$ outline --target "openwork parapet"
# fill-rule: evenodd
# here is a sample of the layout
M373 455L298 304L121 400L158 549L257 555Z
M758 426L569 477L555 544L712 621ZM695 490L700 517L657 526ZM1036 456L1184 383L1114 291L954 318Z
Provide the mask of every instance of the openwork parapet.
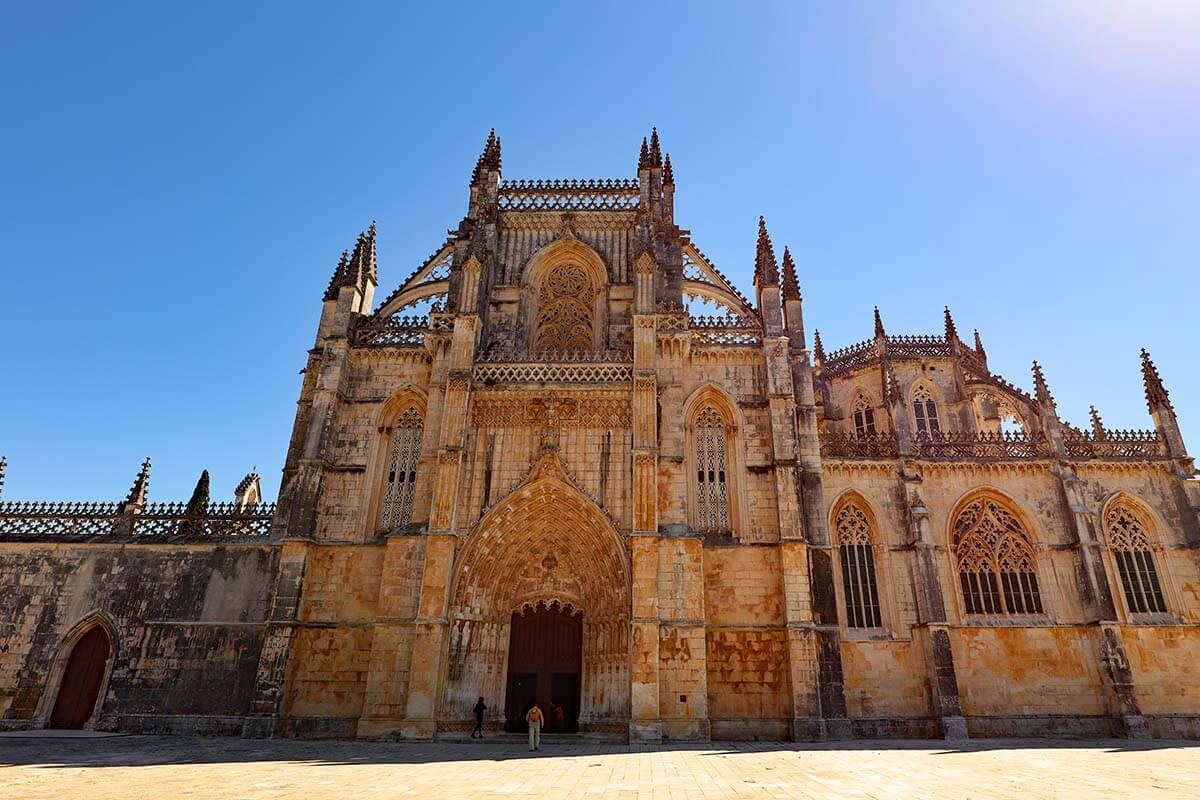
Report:
M619 179L600 179L596 180L516 180L502 181L499 188L498 205L499 210L634 210L638 207L639 185L637 180Z
M1168 455L1165 444L1155 431L1115 430L1106 430L1101 435L1080 431L1068 431L1064 436L1064 445L1068 458L1077 459L1143 460L1165 459Z
M1048 443L1044 434L1030 435L1022 432L975 433L969 432L942 432L917 435L913 441L913 453L916 458L935 460L1028 460L1049 458L1050 454Z
M628 383L632 378L632 365L628 363L601 363L585 362L547 363L531 361L514 363L480 363L475 366L473 374L474 381L485 384L506 383Z
M379 320L362 324L355 330L354 345L362 347L419 347L423 345L425 332L429 329L429 318L424 316L406 316L392 315Z
M743 319L735 315L725 315L721 316L692 316L689 322L695 344L702 346L753 346L760 345L762 341L762 332L757 323Z
M878 357L875 340L865 340L854 345L833 351L823 360L821 369L823 374L828 377L871 363Z
M195 539L264 537L268 535L276 503L266 503L243 507L230 503L211 503L203 514L188 515L185 503L148 503L140 512L122 511L119 503L91 503L11 501L0 503L0 539L97 537L106 535L141 537L148 539Z
M948 341L942 336L928 335L888 335L886 339L889 356L897 358L946 357L951 356L951 347Z
M898 457L898 449L895 437L889 433L857 434L852 433L830 432L821 437L821 454L823 458L857 460L890 459Z

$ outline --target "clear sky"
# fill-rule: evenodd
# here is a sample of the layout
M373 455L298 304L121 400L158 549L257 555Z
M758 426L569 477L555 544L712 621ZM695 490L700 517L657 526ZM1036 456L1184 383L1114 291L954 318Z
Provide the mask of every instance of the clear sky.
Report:
M154 457L151 499L186 499L201 468L212 472L214 497L228 497L239 478L256 464L269 497L276 494L307 348L312 344L324 289L339 254L372 219L379 220L380 299L435 250L466 210L468 176L490 126L502 136L506 177L633 177L640 138L656 124L675 166L677 221L748 294L758 215L765 215L778 252L789 244L798 262L807 321L832 349L869 337L874 303L891 333L938 333L948 303L964 336L979 327L994 371L1029 389L1031 360L1041 360L1062 417L1082 426L1094 401L1111 427L1148 428L1137 350L1149 347L1170 390L1193 452L1200 453L1200 372L1196 371L1200 179L1200 3L1011 2L711 4L604 3L378 4L280 3L8 3L0 31L0 224L4 369L0 378L0 452L10 459L4 498L120 499L145 455Z

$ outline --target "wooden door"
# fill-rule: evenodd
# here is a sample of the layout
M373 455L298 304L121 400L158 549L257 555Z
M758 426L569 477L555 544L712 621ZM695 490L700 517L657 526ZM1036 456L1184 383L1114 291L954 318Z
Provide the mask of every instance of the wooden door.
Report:
M546 720L544 730L552 732L573 732L577 730L581 662L582 658L582 615L561 608L555 602L550 607L540 604L537 609L526 608L525 612L512 614L506 700L506 731L526 731L525 714L535 701L542 710Z
M77 641L69 657L59 688L50 723L51 728L79 729L83 727L93 714L106 670L111 648L108 634L101 626L96 625Z

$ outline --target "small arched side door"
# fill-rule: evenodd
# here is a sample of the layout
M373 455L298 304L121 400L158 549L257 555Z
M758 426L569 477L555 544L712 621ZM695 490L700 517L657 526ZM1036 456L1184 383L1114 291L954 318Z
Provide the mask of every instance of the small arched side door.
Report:
M112 649L112 644L108 634L102 625L95 625L76 642L68 659L59 688L50 720L50 728L81 729L93 715Z

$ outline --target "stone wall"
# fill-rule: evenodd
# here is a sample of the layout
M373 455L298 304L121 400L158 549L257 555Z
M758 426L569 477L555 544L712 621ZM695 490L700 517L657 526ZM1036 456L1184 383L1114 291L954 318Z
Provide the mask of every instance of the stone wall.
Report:
M109 730L239 733L251 700L279 549L267 544L191 545L55 543L39 544L2 542L0 550L0 668L0 727L41 727L48 720L69 647L66 639L91 619L103 623L115 637L116 650L97 726Z

